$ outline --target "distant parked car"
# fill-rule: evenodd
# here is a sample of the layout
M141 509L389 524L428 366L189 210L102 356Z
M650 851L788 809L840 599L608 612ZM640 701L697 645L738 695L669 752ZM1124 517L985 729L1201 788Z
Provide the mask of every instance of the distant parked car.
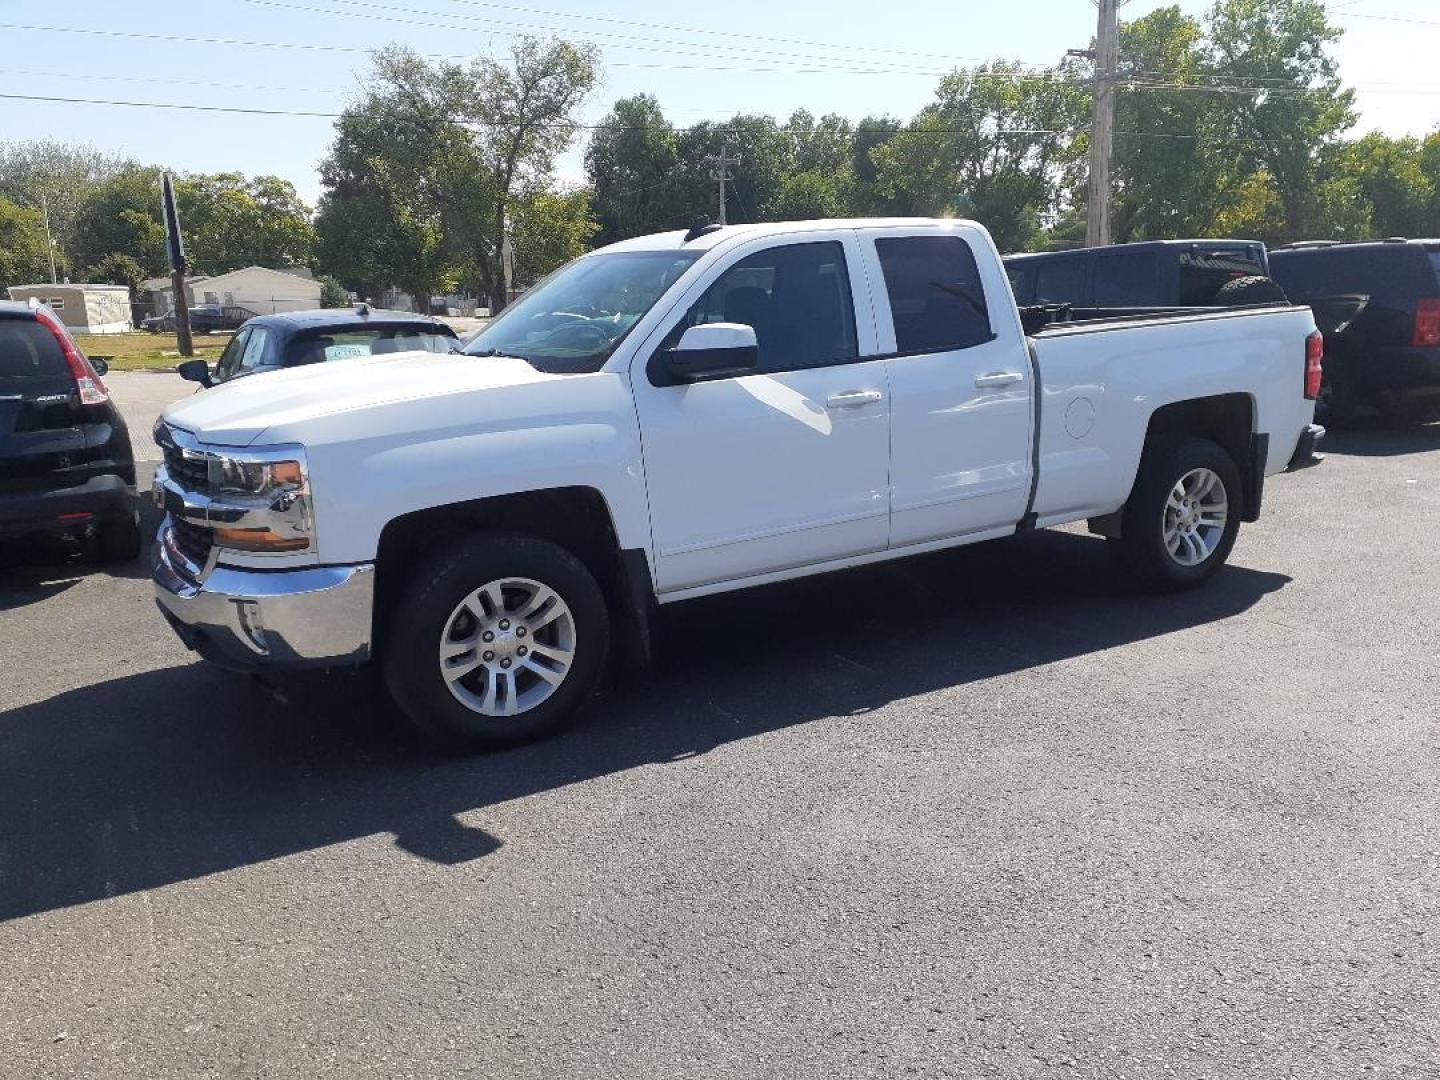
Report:
M282 368L379 354L418 351L445 353L459 350L455 332L446 324L428 316L404 312L372 310L364 306L291 312L254 317L244 324L227 345L212 372L201 359L188 361L176 367L182 377L208 386L242 376Z
M1282 290L1270 279L1265 246L1258 241L1226 239L1200 239L1133 243L1057 252L1017 254L1005 257L1004 262L1018 305L1068 304L1085 309L1227 306L1286 301Z
M1343 422L1364 405L1374 406L1391 418L1403 421L1421 421L1440 417L1440 240L1392 240L1344 243L1327 241L1299 243L1276 249L1270 254L1274 278L1299 304L1347 293L1364 302L1352 318L1332 334L1327 331L1324 381L1317 409L1330 422Z
M135 466L127 428L100 378L107 369L103 361L90 361L49 307L0 301L0 537L50 533L93 534L101 557L108 560L135 559L141 548L135 485Z
M255 316L254 312L242 307L231 305L197 305L189 309L191 332L202 335L220 331L235 330ZM154 316L142 320L141 329L152 332L173 332L177 329L175 312L173 308L162 315Z

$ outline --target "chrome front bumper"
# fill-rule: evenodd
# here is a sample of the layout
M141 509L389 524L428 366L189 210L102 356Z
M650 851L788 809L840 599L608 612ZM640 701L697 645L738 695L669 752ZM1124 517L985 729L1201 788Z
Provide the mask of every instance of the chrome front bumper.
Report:
M250 570L214 565L200 581L191 576L173 542L167 517L155 541L152 570L157 602L168 622L188 647L222 666L245 670L282 667L349 665L363 662L370 657L374 581L373 564L311 567L289 570Z

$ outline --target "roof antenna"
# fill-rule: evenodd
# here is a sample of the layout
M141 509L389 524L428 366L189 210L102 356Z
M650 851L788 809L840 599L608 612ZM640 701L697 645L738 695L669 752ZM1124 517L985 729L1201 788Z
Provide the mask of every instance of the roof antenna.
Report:
M687 243L700 237L720 230L724 227L701 215L693 219L691 225L682 242Z

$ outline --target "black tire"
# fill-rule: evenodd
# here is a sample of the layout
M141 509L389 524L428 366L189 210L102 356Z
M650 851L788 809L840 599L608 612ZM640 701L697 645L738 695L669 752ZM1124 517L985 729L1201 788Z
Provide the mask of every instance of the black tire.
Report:
M538 739L563 727L590 697L605 664L609 643L609 615L602 591L590 571L569 551L545 540L517 534L476 533L446 548L422 566L397 606L386 635L382 670L391 693L413 725L428 739L446 749L464 751L493 750ZM571 611L574 629L574 659L559 685L539 704L508 717L490 716L467 707L452 693L440 669L438 650L457 604L488 583L504 578L528 578L553 590ZM512 676L518 680L522 665L517 663Z
M1123 513L1121 536L1115 545L1125 569L1139 585L1150 590L1169 591L1194 587L1208 579L1224 564L1235 542L1243 509L1243 493L1238 468L1228 453L1212 441L1192 436L1174 435L1155 438L1145 450L1134 487ZM1169 552L1165 539L1167 502L1178 483L1194 469L1210 469L1223 487L1227 510L1223 529L1213 550L1196 565L1185 565Z
M1288 303L1288 297L1282 288L1271 278L1259 275L1252 275L1233 279L1227 282L1218 289L1215 295L1214 304L1220 306L1239 306L1276 303Z
M102 562L109 563L129 562L138 558L143 547L143 540L137 512L128 517L103 520L97 526L95 540L96 557Z

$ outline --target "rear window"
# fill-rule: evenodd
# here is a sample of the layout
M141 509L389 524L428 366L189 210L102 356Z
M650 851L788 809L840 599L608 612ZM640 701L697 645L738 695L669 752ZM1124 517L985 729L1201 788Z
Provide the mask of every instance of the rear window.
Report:
M286 349L285 366L301 365L411 351L447 353L458 344L453 336L417 327L369 328L299 335L290 341Z
M1230 281L1241 277L1266 275L1266 269L1260 257L1259 249L1193 249L1181 251L1179 258L1179 301L1182 306L1207 306L1214 302L1218 290Z
M33 319L0 319L0 379L51 378L68 376L69 369L59 345L50 331Z

